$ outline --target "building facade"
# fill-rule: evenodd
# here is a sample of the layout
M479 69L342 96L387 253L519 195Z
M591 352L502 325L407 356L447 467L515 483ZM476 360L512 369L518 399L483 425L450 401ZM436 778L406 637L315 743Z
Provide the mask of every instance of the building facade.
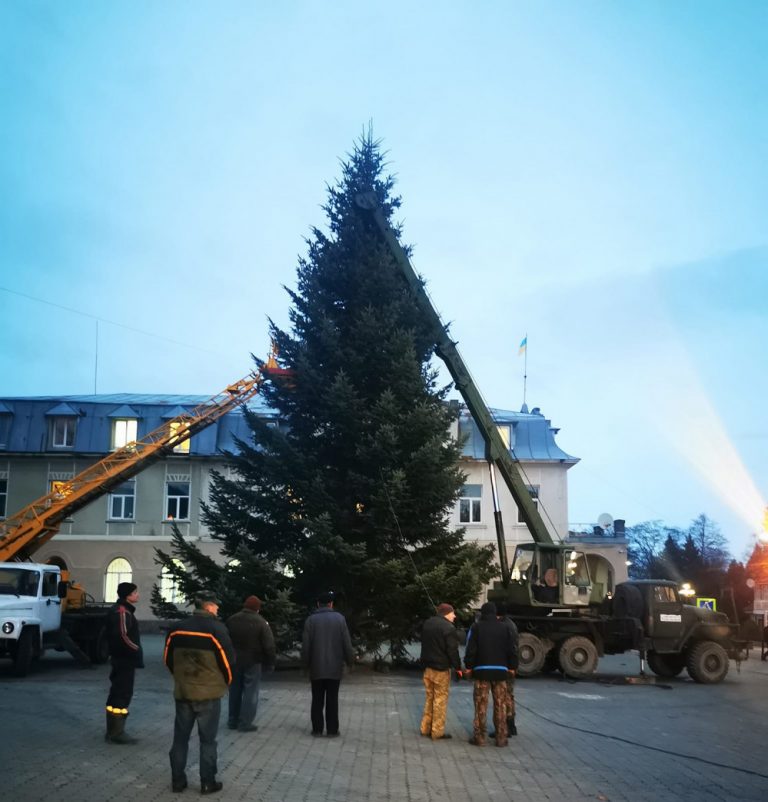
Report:
M157 547L168 551L174 524L207 555L220 559L219 545L211 537L200 517L200 501L208 501L212 472L229 470L221 452L236 450L236 439L247 439L250 434L240 409L230 412L177 447L173 454L150 466L63 521L57 535L33 554L36 561L57 563L97 601L113 601L120 581L136 582L142 593L137 615L144 620L153 618L149 604L151 587L158 582L167 601L179 601L171 578L162 576L155 560ZM124 444L140 439L163 424L209 399L205 397L120 394L0 399L0 521L48 493ZM526 483L555 539L568 539L567 471L579 461L555 445L556 431L537 408L529 413L525 408L520 413L492 410L501 432L520 465ZM496 543L490 482L482 438L466 409L461 407L452 435L464 439L461 463L467 479L452 515L452 525L464 527L467 537L481 543ZM590 567L608 585L621 579L620 543L607 541L588 550L598 555ZM531 540L506 487L500 487L500 499L507 541L512 554L515 543ZM255 398L248 408L277 424L276 414Z

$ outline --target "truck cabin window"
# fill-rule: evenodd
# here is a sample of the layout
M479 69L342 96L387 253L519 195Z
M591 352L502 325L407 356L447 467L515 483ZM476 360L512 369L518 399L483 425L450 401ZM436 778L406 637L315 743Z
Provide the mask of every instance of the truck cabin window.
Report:
M6 568L0 569L0 595L6 595L29 596L36 596L38 589L40 576L39 572L26 569Z

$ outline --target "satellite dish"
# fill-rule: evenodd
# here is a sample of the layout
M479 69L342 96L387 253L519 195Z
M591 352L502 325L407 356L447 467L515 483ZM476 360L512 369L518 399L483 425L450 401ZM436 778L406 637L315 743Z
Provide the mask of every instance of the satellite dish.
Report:
M613 524L614 519L611 515L607 513L603 513L597 518L598 525L605 529L610 528Z

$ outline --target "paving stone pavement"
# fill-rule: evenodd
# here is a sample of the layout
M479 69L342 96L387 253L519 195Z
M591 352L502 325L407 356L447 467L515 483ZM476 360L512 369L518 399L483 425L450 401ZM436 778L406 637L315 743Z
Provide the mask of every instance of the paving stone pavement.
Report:
M491 802L502 801L699 802L768 800L768 665L754 656L719 686L703 686L681 679L650 686L626 685L619 678L638 669L632 654L602 660L600 682L569 682L556 675L518 681L518 734L505 749L471 747L472 696L469 682L452 685L447 729L454 739L436 742L418 736L423 690L418 672L379 674L360 667L342 681L340 700L341 738L312 738L309 733L309 684L298 671L281 671L266 675L262 687L257 733L237 733L222 727L219 734L219 776L225 787L214 799L274 802ZM137 672L137 689L127 729L142 740L134 747L104 744L104 703L108 687L108 666L80 670L67 655L47 655L29 678L13 679L7 663L0 663L1 799L26 801L74 799L84 802L171 800L198 796L196 735L191 741L187 796L171 793L168 758L173 722L172 682L160 659L161 637L146 636L147 669Z

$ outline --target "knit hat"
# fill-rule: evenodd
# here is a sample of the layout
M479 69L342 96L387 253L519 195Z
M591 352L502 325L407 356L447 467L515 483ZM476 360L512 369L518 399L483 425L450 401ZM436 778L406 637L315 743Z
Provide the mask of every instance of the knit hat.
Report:
M117 590L117 594L118 598L123 599L132 594L137 589L137 585L133 583L129 582L123 582L118 584Z
M444 616L454 612L454 607L450 604L446 603L442 603L437 606L436 611L437 611L437 615Z
M244 609L251 610L257 612L259 611L262 603L260 599L255 595L251 595L246 598L243 605Z
M486 602L481 606L480 611L480 617L496 617L497 613L497 608L495 603L491 602Z

